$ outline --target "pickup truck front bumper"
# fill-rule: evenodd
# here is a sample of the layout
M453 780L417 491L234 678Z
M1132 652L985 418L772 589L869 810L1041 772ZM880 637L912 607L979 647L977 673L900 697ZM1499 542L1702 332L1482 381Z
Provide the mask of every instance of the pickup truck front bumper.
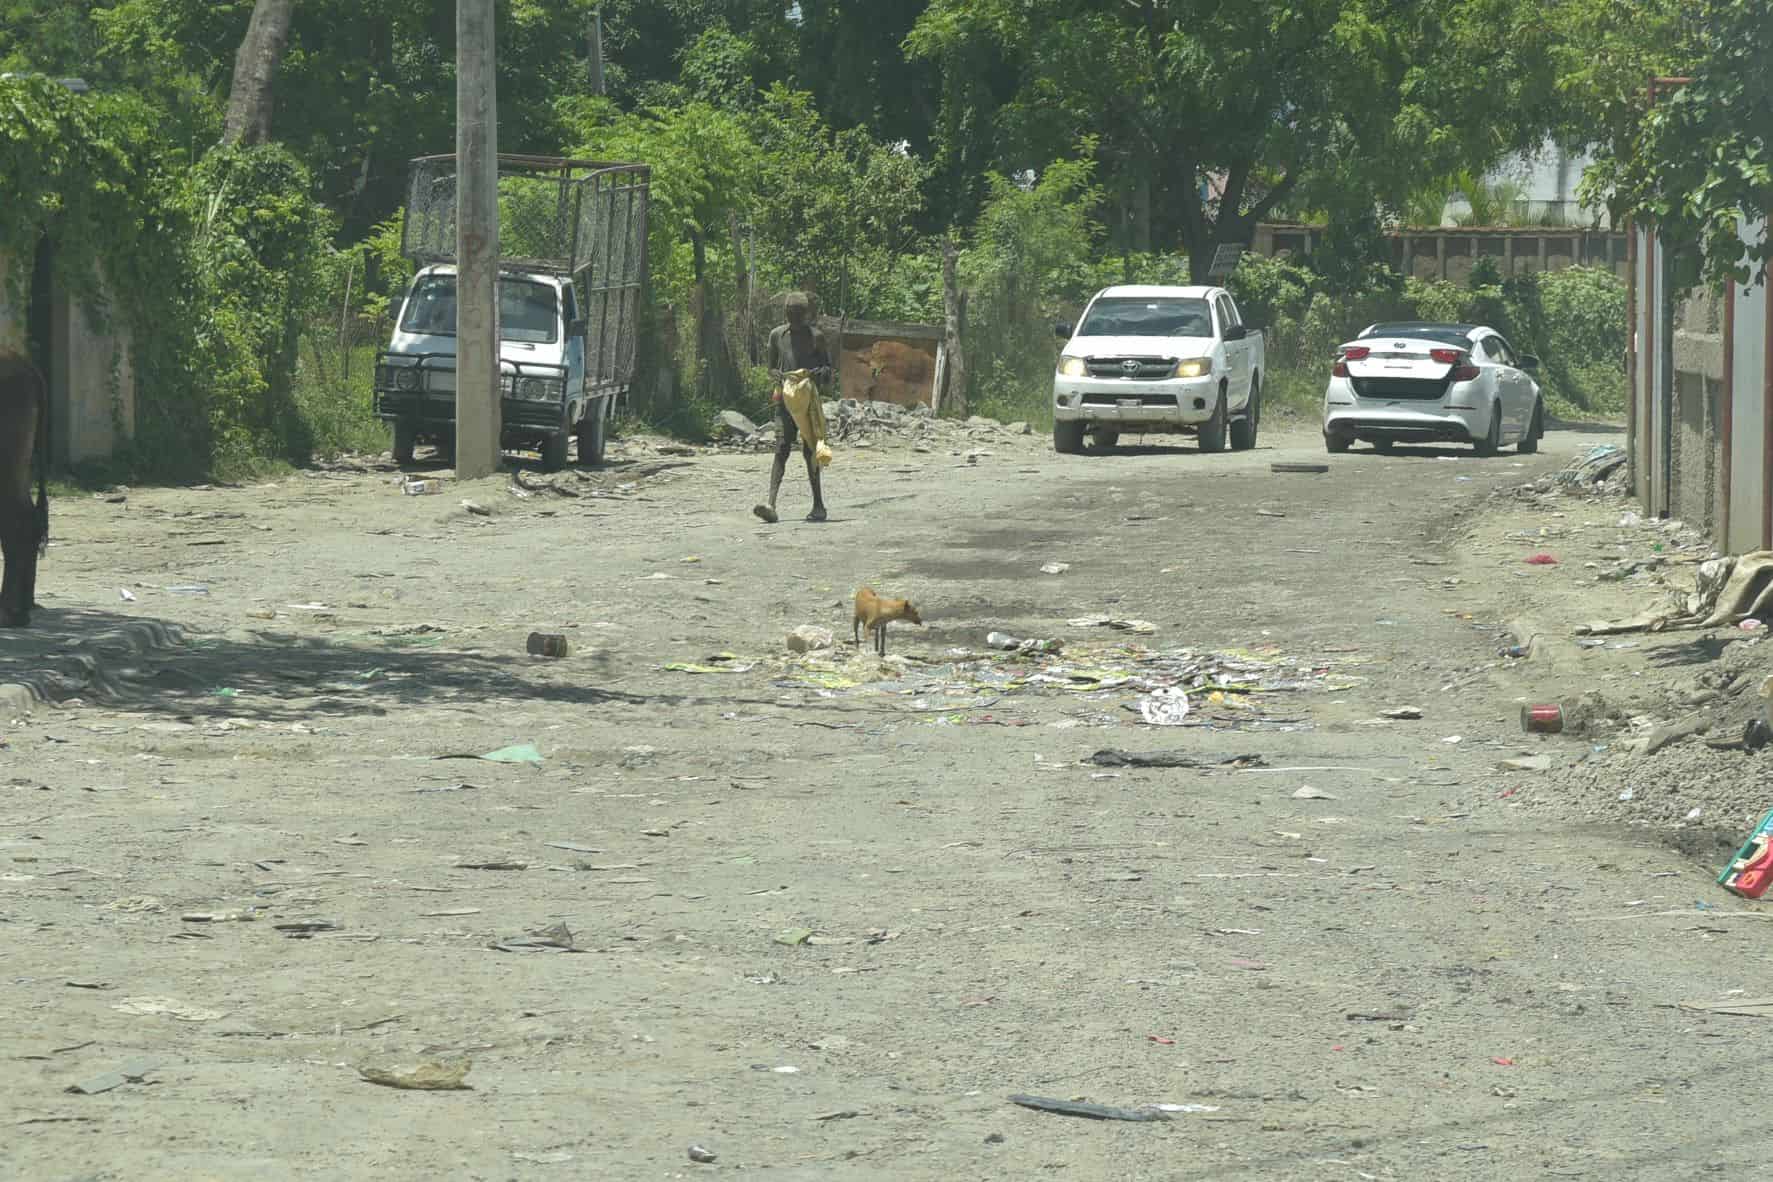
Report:
M1218 396L1218 378L1211 377L1142 381L1108 378L1055 378L1054 397L1055 421L1098 423L1130 431L1145 429L1156 431L1198 427L1212 418Z

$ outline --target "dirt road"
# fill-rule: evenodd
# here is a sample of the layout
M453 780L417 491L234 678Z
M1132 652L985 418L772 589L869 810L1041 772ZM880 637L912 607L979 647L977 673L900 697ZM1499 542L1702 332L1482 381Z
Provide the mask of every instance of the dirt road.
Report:
M1757 922L1710 884L1716 864L1682 858L1645 835L1521 808L1500 761L1541 750L1517 726L1519 683L1496 661L1497 633L1524 576L1461 545L1484 493L1559 465L1590 439L1554 434L1538 458L1341 455L1327 475L1271 473L1273 461L1326 458L1310 433L1230 456L1160 448L1058 458L1038 436L838 451L830 525L806 526L793 474L778 527L751 520L765 457L625 453L608 471L516 498L498 481L402 497L390 471L309 472L259 489L152 490L58 503L38 630L0 638L4 677L72 701L12 714L0 808L2 1176L35 1179L672 1178L764 1170L781 1179L1684 1179L1759 1165L1751 1018L1686 1012L1680 1002L1760 993ZM793 658L782 637L799 623L850 633L846 599L860 583L919 602L928 627L893 629L886 664L849 648ZM1163 1122L1094 1122L1012 1106L1010 1094L1187 1108ZM407 1091L365 1082L357 1068L471 1060L466 1091ZM1199 677L1184 726L1142 722L1145 690ZM1207 767L1151 769L1090 763L1100 749L1184 754ZM1059 656L990 653L990 630L1066 641ZM570 636L566 660L527 657L532 628ZM574 951L509 943L563 923ZM529 744L541 763L449 759ZM92 1096L68 1088L125 1067L128 1078Z

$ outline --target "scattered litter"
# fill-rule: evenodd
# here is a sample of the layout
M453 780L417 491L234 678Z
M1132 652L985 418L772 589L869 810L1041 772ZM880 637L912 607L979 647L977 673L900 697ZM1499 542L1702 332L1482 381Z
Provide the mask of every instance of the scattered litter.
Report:
M373 1065L360 1065L357 1070L361 1078L374 1084L404 1090L470 1090L465 1080L471 1068L471 1061L463 1059L454 1061L429 1060L391 1066Z
M1070 569L1071 564L1063 562L1048 562L1040 567L1041 573L1052 575L1059 575L1064 573Z
M796 627L787 634L785 641L787 649L791 652L799 654L832 649L835 645L835 636L831 629L814 625L803 625Z
M70 1085L63 1090L68 1093L79 1095L95 1095L110 1091L125 1084L146 1082L146 1077L158 1069L160 1063L151 1059L139 1059L124 1064L113 1071L104 1073Z
M1562 707L1556 704L1538 704L1525 706L1521 710L1521 724L1523 731L1530 733L1553 734L1561 733L1564 728L1564 719Z
M1106 616L1085 616L1067 620L1070 626L1079 628L1098 627L1105 627L1137 634L1154 634L1158 626L1148 621L1137 619L1123 619Z
M1262 766L1265 761L1263 756L1252 754L1238 755L1222 758L1201 758L1176 752L1134 752L1112 749L1102 749L1089 756L1089 762L1104 767L1187 768L1232 767L1245 768Z
M1505 759L1499 765L1502 770L1528 772L1541 772L1549 770L1551 766L1551 758L1546 755L1534 755L1534 756Z
M1506 1067L1512 1067L1516 1065L1514 1060L1508 1057L1494 1056L1491 1060L1495 1065Z
M1168 1112L1154 1109L1132 1109L1018 1094L1009 1096L1010 1102L1025 1108L1057 1115L1072 1116L1086 1119L1137 1122L1155 1122L1169 1119Z
M1281 473L1323 474L1329 472L1329 465L1325 463L1297 462L1275 462L1270 465L1272 472Z
M1727 890L1742 897L1759 899L1773 882L1773 810L1769 810L1718 877L1717 882Z
M604 852L602 848L568 841L549 841L543 843L546 847L579 853L600 853Z
M1255 515L1268 518L1284 518L1288 515L1283 512L1261 509L1257 509Z
M526 640L526 650L530 655L561 659L569 654L569 643L567 637L561 634L546 634L538 632L531 632Z
M1190 707L1186 692L1178 687L1168 687L1155 690L1140 700L1140 714L1147 724L1157 726L1181 726L1188 717Z
M695 674L736 674L748 671L754 666L748 663L739 663L736 654L728 653L720 653L709 657L705 663L675 662L663 666L665 671L681 672Z
M814 936L811 928L791 928L779 933L772 938L774 943L790 947L806 944Z
M690 1161L705 1164L713 1163L717 1160L718 1154L698 1144L691 1144L686 1151Z
M411 496L422 495L434 495L443 491L444 486L443 482L437 479L417 480L402 480L400 487L403 494Z
M815 1115L812 1119L819 1122L848 1119L852 1119L861 1116L860 1110L837 1110Z
M1057 654L1063 650L1063 641L1056 638L1018 638L1003 632L993 631L988 634L986 642L989 647L996 650L1029 653Z
M1619 793L1617 799L1622 802L1631 802L1635 797L1635 792L1633 788L1628 787Z
M523 936L497 940L488 945L489 949L507 952L578 952L584 950L577 947L572 932L563 921L544 928L535 929Z
M563 1151L541 1152L513 1151L512 1156L515 1161L540 1165L562 1164L575 1160L572 1153Z
M1558 559L1551 554L1542 552L1528 556L1524 561L1527 565L1544 566L1558 565Z
M460 503L461 508L471 515L483 517L491 517L491 509L471 499L463 499Z
M1222 1111L1220 1106L1192 1103L1181 1104L1167 1103L1157 1103L1147 1106L1153 1110L1166 1113L1199 1114L1212 1113Z
M1773 1017L1773 997L1749 998L1718 1002L1686 1001L1679 1003L1679 1008L1687 1011L1723 1015L1757 1017Z
M119 595L121 600L125 602L135 602L137 598L132 592L125 588L119 588Z
M1176 1040L1168 1037L1156 1035L1148 1035L1147 1038L1152 1043L1163 1046L1176 1046Z
M1381 717L1392 720L1418 720L1424 718L1424 712L1421 707L1413 706L1405 706L1385 710L1381 712Z
M124 999L112 1005L112 1009L125 1014L149 1016L154 1015L169 1016L181 1021L196 1022L216 1020L225 1016L225 1011L196 1006L173 999L161 997L134 997Z
M454 864L455 868L466 869L496 871L520 871L528 869L528 863L523 861L507 860L484 860L482 861L460 861Z
M1338 800L1336 796L1310 785L1304 785L1292 794L1294 799L1309 800Z
M339 931L341 926L335 921L324 919L306 919L272 924L273 930L283 932L288 937L294 939L308 939L317 933Z

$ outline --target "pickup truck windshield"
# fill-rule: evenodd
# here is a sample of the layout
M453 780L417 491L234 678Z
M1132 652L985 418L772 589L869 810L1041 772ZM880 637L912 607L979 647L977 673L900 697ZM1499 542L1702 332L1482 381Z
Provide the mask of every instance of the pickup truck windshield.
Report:
M501 338L510 341L534 343L553 343L557 338L557 302L555 290L546 285L524 280L503 278L499 281ZM454 336L456 324L456 288L454 276L430 275L420 280L407 301L401 323L402 330L409 333Z
M1207 300L1199 298L1146 298L1115 297L1098 299L1075 334L1081 336L1184 337L1212 337L1212 324Z

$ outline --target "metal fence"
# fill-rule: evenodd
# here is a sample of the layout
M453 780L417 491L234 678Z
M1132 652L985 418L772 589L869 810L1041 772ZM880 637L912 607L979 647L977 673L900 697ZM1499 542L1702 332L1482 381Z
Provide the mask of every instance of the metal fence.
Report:
M647 165L500 155L498 173L499 247L500 265L569 274L578 292L585 322L587 382L592 388L623 387L632 381L647 268L647 225L650 206L650 169ZM401 251L420 265L455 262L457 242L457 170L455 156L433 156L412 161Z

